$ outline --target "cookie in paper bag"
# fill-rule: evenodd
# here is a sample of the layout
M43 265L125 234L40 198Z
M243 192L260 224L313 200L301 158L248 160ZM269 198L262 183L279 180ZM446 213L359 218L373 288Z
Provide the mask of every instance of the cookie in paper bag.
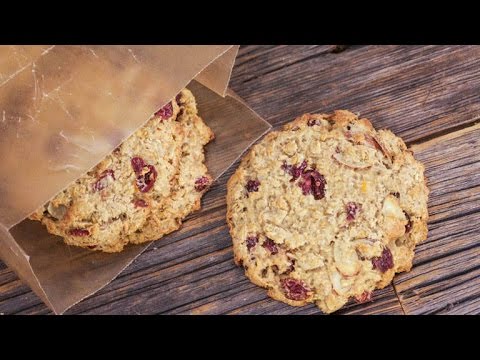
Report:
M212 181L205 164L204 146L214 138L214 134L198 115L195 99L189 90L183 90L175 99L179 107L178 120L182 127L184 139L181 149L178 174L171 196L161 204L154 207L144 225L128 236L129 242L138 243L156 239L177 229L181 226L183 219L192 212L200 209L200 200Z
M193 95L187 90L183 90L176 98L189 100L181 105L175 100L156 112L146 125L137 131L93 169L31 215L31 219L41 221L50 233L63 237L67 244L108 252L120 252L128 242L138 243L157 239L180 226L182 218L192 211L198 209L201 196L209 186L211 181L204 163L203 146L213 137L211 131L198 116ZM182 204L180 209L172 208L172 200L185 188L189 193L189 197ZM195 188L197 179L205 184L200 191ZM178 224L165 229L165 222ZM161 217L164 223L156 221ZM183 183L189 181L193 184Z

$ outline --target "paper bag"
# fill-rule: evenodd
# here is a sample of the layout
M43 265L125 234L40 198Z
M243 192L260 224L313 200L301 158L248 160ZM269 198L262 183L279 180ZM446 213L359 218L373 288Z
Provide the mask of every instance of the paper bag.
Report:
M60 237L49 235L41 223L25 219L35 210L93 167L150 118L153 113L175 97L180 90L187 86L196 97L200 115L215 133L216 138L206 149L208 170L216 179L257 139L271 127L227 88L238 46L0 46L0 258L12 268L55 313L62 313L70 307L105 286L136 258L149 244L127 246L122 253L107 254L65 245Z

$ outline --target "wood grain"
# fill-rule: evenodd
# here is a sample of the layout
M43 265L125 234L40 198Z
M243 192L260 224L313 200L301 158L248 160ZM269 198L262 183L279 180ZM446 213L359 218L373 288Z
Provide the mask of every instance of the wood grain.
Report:
M414 147L417 156L425 165L431 193L429 206L430 220L428 240L417 247L412 272L396 276L394 284L406 313L458 313L457 306L471 313L480 312L480 308L473 308L480 296L480 232L478 228L480 221L480 124L469 128L440 137Z
M353 46L340 53L327 52L324 46L286 46L264 50L260 46L258 56L252 59L253 47L240 50L231 87L250 104L257 112L274 125L282 124L305 112L327 112L336 109L350 109L372 119L376 127L388 127L409 142L414 142L471 122L480 112L478 97L480 86L480 46ZM249 61L244 64L244 55ZM305 53L303 59L298 56Z
M480 115L480 46L352 46L345 49L334 46L241 46L232 77L231 87L256 111L273 125L278 126L305 112L328 111L339 108L348 108L369 117L376 127L388 127L412 144L417 158L425 164L431 192L429 205L430 219L428 240L418 247L412 272L395 277L394 285L375 292L373 302L365 304L350 303L337 314L419 314L427 313L450 314L480 314L480 231L480 162L479 153L480 125L475 125ZM202 212L191 215L181 230L155 243L108 286L70 310L71 314L317 314L319 309L312 305L300 308L292 307L268 298L263 290L250 283L232 260L231 242L225 222L225 204L226 182L235 169L236 163L214 185L204 198ZM0 314L50 314L49 310L4 264L0 263Z
M412 147L417 159L424 163L426 170L426 174L431 191L429 204L430 222L433 225L452 217L458 217L466 213L476 212L480 210L480 123L465 129L451 133Z

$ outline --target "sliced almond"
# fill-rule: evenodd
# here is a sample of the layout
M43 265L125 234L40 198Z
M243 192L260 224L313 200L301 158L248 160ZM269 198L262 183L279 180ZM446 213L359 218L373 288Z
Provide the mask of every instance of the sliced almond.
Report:
M369 135L370 134L365 134L365 140L367 145L371 147L381 151L388 159L392 160L392 156L383 144L377 137Z
M394 195L389 195L385 198L382 209L382 214L387 217L392 217L397 219L406 221L406 218L403 210L400 206L399 201Z
M281 151L283 151L286 155L291 156L293 156L297 151L297 145L294 139L289 139L280 147Z
M353 241L353 242L357 255L361 256L361 257L369 259L375 256L378 256L381 252L383 247L381 241L374 239L365 238L363 239L357 239Z
M265 234L268 238L273 239L276 243L281 244L285 243L286 240L292 238L293 235L288 231L281 227L270 223L265 223L263 229Z
M359 170L371 168L372 164L364 163L356 161L353 160L348 158L341 153L335 153L331 156L336 162L347 167L354 169L361 169Z
M382 211L382 215L384 216L383 223L383 227L385 234L388 238L393 239L400 237L405 234L405 226L408 222L404 212L400 206L399 201L396 197L392 195L388 195L385 199L383 204Z
M66 214L68 209L65 205L54 206L50 201L47 208L49 214L55 219L58 220L62 220Z
M344 295L349 292L352 286L352 285L351 281L346 281L339 272L333 270L330 274L330 280L332 284L333 290L339 295Z
M360 263L356 252L354 247L350 244L345 242L338 242L338 241L334 243L333 252L334 257L335 265L338 271L343 275L347 277L357 275L360 269Z

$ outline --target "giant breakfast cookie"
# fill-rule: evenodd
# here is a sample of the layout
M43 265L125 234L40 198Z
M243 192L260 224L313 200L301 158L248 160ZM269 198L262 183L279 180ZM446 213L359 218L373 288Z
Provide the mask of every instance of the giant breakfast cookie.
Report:
M376 131L367 119L359 119L349 111L337 111L333 114L307 114L284 126L283 130L270 133L252 148L228 183L227 203L228 207L227 219L232 237L236 264L242 265L251 282L268 289L269 296L295 306L313 302L327 314L340 308L352 297L361 302L368 301L374 289L384 287L390 283L395 273L410 270L416 244L427 237L427 202L428 194L423 165L416 161L401 139L388 130Z
M183 144L181 148L181 154L178 177L173 187L172 196L151 212L145 225L129 235L129 241L134 244L156 239L177 229L181 226L183 219L192 212L199 209L201 197L211 184L211 178L205 165L204 146L214 138L214 134L198 115L195 99L189 90L183 90L175 99L179 107L178 120L181 125L185 135Z
M184 163L186 142L202 142L197 137L190 134L189 122L196 120L196 109L190 112L191 120L187 119L184 107L180 107L175 99L158 111L147 124L136 132L91 171L71 185L31 216L31 219L38 220L45 224L49 232L63 237L67 244L108 252L121 251L128 242L141 242L159 238L164 232L151 221L163 212L178 187L180 177L180 164ZM183 90L176 98L188 97L195 104L194 96L187 90ZM199 149L195 147L196 157L203 157L203 146Z

